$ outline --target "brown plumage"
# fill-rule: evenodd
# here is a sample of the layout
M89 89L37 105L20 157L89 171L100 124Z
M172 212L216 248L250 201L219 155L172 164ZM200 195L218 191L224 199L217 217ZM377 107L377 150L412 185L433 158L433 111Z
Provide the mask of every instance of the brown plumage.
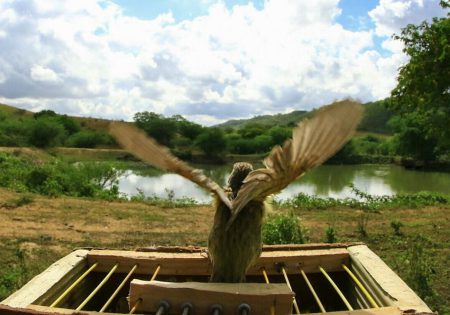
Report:
M175 157L165 148L159 145L152 139L136 128L124 123L112 123L111 132L118 142L128 151L149 164L185 177L216 195L214 221L208 240L208 248L212 266L211 282L245 282L245 272L260 255L262 246L261 237L261 228L265 207L264 202L267 196L278 192L307 171L321 164L343 146L354 131L360 120L362 112L361 106L356 102L345 100L320 108L312 119L302 121L293 131L293 137L280 146L275 146L264 162L265 167L254 171L250 163L235 163L226 191L203 174L200 170L192 169L185 163Z

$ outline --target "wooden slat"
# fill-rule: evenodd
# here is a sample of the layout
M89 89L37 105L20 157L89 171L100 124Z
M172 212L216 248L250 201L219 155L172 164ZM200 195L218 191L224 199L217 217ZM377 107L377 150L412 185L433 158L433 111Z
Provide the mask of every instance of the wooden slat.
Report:
M210 315L212 304L220 304L223 308L223 314L236 314L240 304L245 303L251 306L251 314L255 314L270 315L271 307L275 307L275 313L279 315L291 315L292 305L294 294L285 284L240 283L236 284L228 283L209 283L191 282L177 283L154 281L135 280L131 281L130 290L130 308L134 307L136 301L141 300L136 312L153 312L157 311L160 300L164 300L168 302L170 306L169 314L180 314L183 303L190 302L194 307L194 311L196 315Z
M328 312L325 314L330 315L406 315L403 311L396 307L382 307L384 308L372 309L357 310L351 311L346 311ZM311 313L308 315L323 315L323 313ZM414 315L414 313L408 313L408 315ZM426 314L419 314L422 315L428 315ZM433 314L428 314L431 315Z
M149 274L160 264L162 268L160 275L201 275L206 276L211 274L211 268L209 260L205 252L195 252L191 253L183 252L179 253L157 252L143 252L112 250L91 250L88 255L88 263L91 264L98 261L99 265L96 270L106 272L114 265L118 262L120 265L118 272L125 273L137 263L141 272ZM306 272L319 272L318 265L322 265L327 270L331 272L342 270L341 265L349 262L349 255L346 248L332 248L330 249L304 250L276 251L267 251L263 252L255 265L249 268L247 275L260 275L262 267L270 274L280 274L276 263L283 263L289 274L295 274L300 266Z
M43 272L32 279L27 284L0 303L14 307L25 307L37 301L42 301L44 296L50 297L54 294L62 289L66 285L68 281L85 267L86 263L86 257L89 251L90 250L76 250L53 264Z
M364 269L369 277L375 282L386 299L390 300L392 305L400 308L404 310L415 310L418 312L432 313L428 307L416 294L413 290L409 288L405 282L393 271L373 252L366 245L356 245L348 248L352 259L358 261L359 263Z

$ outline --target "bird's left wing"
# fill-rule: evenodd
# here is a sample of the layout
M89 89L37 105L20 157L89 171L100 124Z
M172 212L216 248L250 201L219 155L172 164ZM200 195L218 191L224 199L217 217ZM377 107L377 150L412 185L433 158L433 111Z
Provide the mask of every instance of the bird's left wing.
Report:
M153 139L149 137L141 130L128 123L118 122L114 122L110 124L110 132L120 145L126 150L138 158L147 163L160 169L179 174L184 177L215 194L231 209L231 203L223 189L215 182L203 174L201 170L192 168L186 163L171 154L167 148L159 144Z
M283 145L274 147L269 155L264 161L265 168L258 169L249 173L232 204L232 216L228 223L229 227L234 220L245 205L252 200L262 200L267 196L278 192L284 188L291 182L311 168L319 165L335 153L344 145L359 123L362 113L362 107L354 101L346 100L320 108L312 119L302 121L293 131L292 139L287 140Z

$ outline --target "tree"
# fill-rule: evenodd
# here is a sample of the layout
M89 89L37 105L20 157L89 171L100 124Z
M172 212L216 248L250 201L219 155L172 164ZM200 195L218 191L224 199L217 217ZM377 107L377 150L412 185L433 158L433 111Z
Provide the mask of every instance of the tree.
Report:
M436 144L430 149L436 155L450 152L450 27L450 12L443 18L433 18L431 24L425 21L418 25L409 25L403 28L400 34L393 37L402 41L405 46L403 50L410 58L409 62L400 68L398 79L398 84L391 93L391 100L388 107L400 114L405 121L404 127L409 129L414 128L419 128L418 132L403 132L403 138L411 136L415 138L419 132L428 144ZM422 150L419 145L409 146L411 155L417 155L415 148ZM441 1L442 8L450 8L450 1Z
M64 127L60 123L53 119L47 118L41 118L34 121L31 125L30 132L30 136L29 140L31 144L37 147L43 148L48 147L59 145L64 134Z
M206 128L203 133L198 136L196 141L199 148L208 156L217 156L221 153L225 152L226 148L226 141L224 133L222 129L218 128Z
M137 126L142 129L146 131L149 135L155 139L160 143L164 145L169 146L177 131L175 119L166 118L162 115L151 112L139 112L134 115L134 119Z

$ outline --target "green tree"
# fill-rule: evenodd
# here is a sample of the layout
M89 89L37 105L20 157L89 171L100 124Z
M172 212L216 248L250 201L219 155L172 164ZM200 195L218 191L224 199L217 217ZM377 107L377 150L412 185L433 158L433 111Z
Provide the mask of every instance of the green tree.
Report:
M198 136L196 143L201 150L208 156L217 156L221 153L226 152L226 139L223 130L219 128L215 128L211 127L212 128L206 128L203 133Z
M176 125L176 121L173 119L167 118L162 115L151 112L146 111L144 112L139 112L134 115L134 119L137 126L142 129L146 131L149 135L155 139L160 143L164 145L169 146L177 131Z
M65 132L63 126L59 122L54 119L46 118L40 118L31 123L29 142L33 145L41 148L55 146L60 144Z
M431 24L425 21L418 25L409 25L403 28L400 35L395 35L394 38L402 41L404 45L404 51L410 58L409 62L400 68L398 79L398 84L391 93L391 100L388 106L401 115L406 120L405 127L409 129L414 127L419 128L418 132L403 131L402 140L409 136L416 137L419 132L428 144L435 144L431 151L436 155L450 152L450 26L450 12L443 18L433 18ZM409 152L410 155L419 155L413 150L417 149L421 150L420 145L408 146L414 152ZM450 1L440 1L443 8L450 8Z

